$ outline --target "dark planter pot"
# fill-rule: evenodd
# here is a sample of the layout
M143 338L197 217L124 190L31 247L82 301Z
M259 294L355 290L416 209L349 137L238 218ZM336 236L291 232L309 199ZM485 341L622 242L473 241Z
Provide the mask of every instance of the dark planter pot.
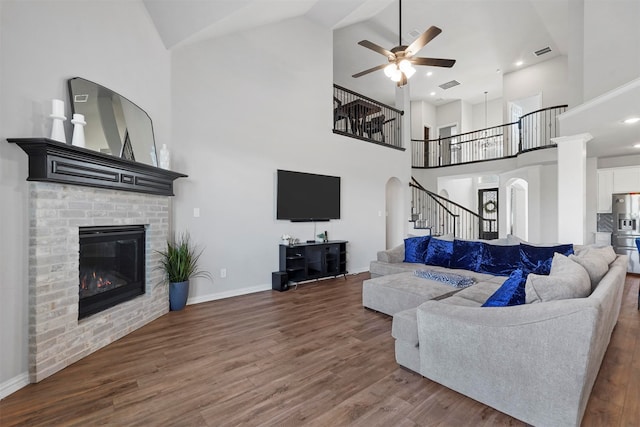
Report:
M188 297L189 291L189 280L183 282L179 282L169 283L169 288L170 310L173 311L179 311L185 308Z

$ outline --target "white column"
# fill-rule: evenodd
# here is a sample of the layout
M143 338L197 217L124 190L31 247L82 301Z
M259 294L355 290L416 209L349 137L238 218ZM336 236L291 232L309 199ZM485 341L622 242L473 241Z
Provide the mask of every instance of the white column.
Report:
M404 185L403 201L402 201L404 208L400 215L403 222L403 237L409 233L409 223L406 219L410 217L411 211L411 190L409 186L412 171L411 164L411 157L412 153L411 144L411 114L410 91L410 83L403 86L395 88L395 107L405 112L401 120L402 126L402 144L405 149L404 153L406 168L406 175L397 177ZM395 84L389 80L388 84ZM387 227L395 228L388 224ZM387 221L390 219L387 216Z
M586 233L586 144L592 137L589 133L575 135L552 138L553 142L557 144L558 150L558 159L557 164L558 172L558 243L584 244Z

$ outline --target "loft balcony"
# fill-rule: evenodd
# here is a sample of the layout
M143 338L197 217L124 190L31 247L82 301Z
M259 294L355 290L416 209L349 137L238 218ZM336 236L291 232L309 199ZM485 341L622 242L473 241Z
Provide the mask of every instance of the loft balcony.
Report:
M514 157L527 151L556 147L551 138L558 137L558 116L567 110L567 105L561 105L538 110L523 116L516 122L506 124L443 138L427 140L412 140L412 168L435 168L501 159Z
M339 134L350 137L404 151L402 140L402 117L404 112L393 107L382 103L340 86L334 84L333 106L334 110L333 123L333 132Z

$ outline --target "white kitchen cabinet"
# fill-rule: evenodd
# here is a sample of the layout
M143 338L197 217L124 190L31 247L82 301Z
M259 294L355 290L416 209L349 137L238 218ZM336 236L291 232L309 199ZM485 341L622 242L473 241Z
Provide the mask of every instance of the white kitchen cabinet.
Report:
M611 213L612 194L619 193L640 192L640 167L624 167L620 168L601 169L597 171L597 187L598 191L597 210L598 213Z
M627 168L619 168L613 169L613 192L617 193L640 192L640 167L629 167Z
M597 210L598 213L611 213L612 201L612 195L614 192L614 170L610 169L597 170L597 187L598 191Z

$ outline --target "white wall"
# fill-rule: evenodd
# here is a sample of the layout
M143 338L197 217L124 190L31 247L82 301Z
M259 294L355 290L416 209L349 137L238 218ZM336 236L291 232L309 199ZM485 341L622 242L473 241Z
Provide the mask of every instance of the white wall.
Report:
M458 126L457 134L461 133L462 109L462 100L456 100L440 106L436 107L436 116L437 120L434 138L438 138L438 129L436 128L457 124Z
M509 122L507 107L508 102L525 98L542 93L542 108L566 104L569 99L568 72L568 64L566 56L559 56L549 60L503 75L503 97L504 103L503 116L504 124Z
M486 127L485 124L485 103L483 102L472 105L472 123L471 130L477 130L484 129L488 127L498 126L504 124L503 119L503 98L497 98L487 101L487 114Z
M270 288L271 272L278 270L278 245L283 232L303 240L313 238L314 224L275 221L275 189L277 168L340 176L342 180L342 219L316 225L318 231L327 230L330 238L348 240L348 268L350 272L365 271L378 250L385 248L385 186L390 177L397 177L406 188L403 219L409 216L410 149L405 152L332 134L332 32L304 18L296 18L241 33L179 48L172 53L172 72L174 141L172 157L176 169L190 176L177 182L175 205L175 231L189 230L195 242L205 247L201 265L214 274L214 281L196 280L190 295L191 303L254 290ZM192 210L200 208L200 218L194 218ZM222 267L227 270L227 278L219 278Z
M552 243L556 241L557 237L557 166L549 165L528 166L505 172L500 175L500 190L499 199L504 201L508 200L505 185L510 179L519 178L528 183L528 236L530 242L539 243ZM506 216L506 209L502 209L500 213L500 235L504 237L508 232Z
M424 139L424 128L425 126L430 128L430 138L433 139L437 138L436 117L436 107L424 101L410 101L411 116L410 114L411 122L410 124L411 128L411 139Z
M473 109L472 104L465 101L461 101L461 116L459 133L465 133L470 132L478 129L474 129L472 125L473 123Z
M477 212L477 188L475 182L477 181L475 176L473 177L456 178L444 177L438 179L437 191L438 195L443 190L447 191L450 201L457 203L465 207L474 212Z
M0 313L0 391L5 391L9 384L18 384L27 372L27 313L28 307L27 284L28 257L27 250L28 217L27 202L27 155L17 146L3 141L12 137L41 137L50 135L51 124L49 118L52 98L64 99L70 116L66 79L81 76L106 86L124 95L147 111L153 120L157 144L169 143L171 125L170 108L169 54L164 48L141 2L120 1L92 2L9 1L3 0L0 5L0 116L3 120L0 130L0 251L0 285L2 289L2 309ZM67 138L72 136L68 129Z
M584 87L584 100L586 101L620 86L640 76L640 10L640 0L621 0L615 1L593 0L584 0L584 61L583 65Z

